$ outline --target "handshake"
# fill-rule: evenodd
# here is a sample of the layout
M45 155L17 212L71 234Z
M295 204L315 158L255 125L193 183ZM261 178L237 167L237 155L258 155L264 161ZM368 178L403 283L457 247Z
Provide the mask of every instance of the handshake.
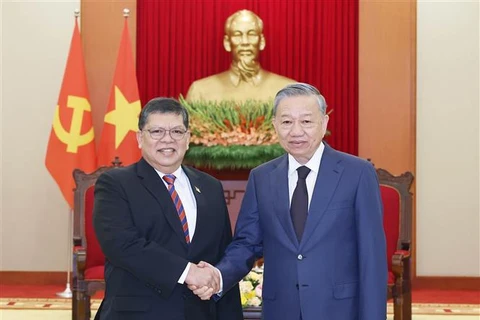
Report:
M185 280L185 282L188 286L189 289L193 291L193 293L199 297L203 300L209 300L213 294L219 293L221 289L220 271L210 264L206 262L202 261L197 264L191 264L189 271Z

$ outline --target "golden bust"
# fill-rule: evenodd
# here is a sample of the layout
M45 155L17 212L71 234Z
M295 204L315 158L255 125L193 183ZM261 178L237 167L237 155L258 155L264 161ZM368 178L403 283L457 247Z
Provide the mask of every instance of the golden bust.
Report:
M250 99L257 100L266 101L273 98L277 92L288 84L297 82L296 81L267 71L262 69L258 61L259 53L265 48L266 42L263 33L263 21L254 13L248 10L240 10L228 17L225 24L225 33L223 43L225 50L232 53L232 62L229 70L193 82L190 87L187 94L186 99L190 101L201 100L215 101L226 100L234 100L240 102Z

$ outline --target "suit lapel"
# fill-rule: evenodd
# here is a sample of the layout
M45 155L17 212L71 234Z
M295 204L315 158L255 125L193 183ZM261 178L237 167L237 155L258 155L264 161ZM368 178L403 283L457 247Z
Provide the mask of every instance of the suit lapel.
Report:
M304 232L301 243L306 243L313 233L316 227L320 222L335 191L343 170L343 166L341 166L334 150L325 143L325 149L322 158L319 172L316 181L310 205L309 212L306 223Z
M165 216L172 229L185 245L187 246L179 217L169 193L157 172L142 158L137 164L137 174L145 188L149 191L159 204L161 211Z
M206 201L204 196L202 193L201 183L200 178L195 171L194 171L187 167L183 166L182 167L188 178L196 200L197 206L197 211L198 209L199 208L204 209L206 206Z
M272 197L273 201L274 211L291 242L298 246L298 241L293 226L290 213L290 207L288 183L288 156L284 155L280 161L278 166L270 173L270 187L275 196Z

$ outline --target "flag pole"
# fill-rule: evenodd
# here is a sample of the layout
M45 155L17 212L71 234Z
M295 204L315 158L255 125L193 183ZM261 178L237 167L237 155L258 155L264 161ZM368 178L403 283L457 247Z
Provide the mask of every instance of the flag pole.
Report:
M73 218L72 220L73 212L70 208L69 212L68 225L69 225L68 230L68 236L67 255L68 259L67 270L67 275L66 286L65 290L61 292L57 292L56 295L63 298L72 298L72 293L70 285L70 277L72 266L72 251L71 242L73 238L72 230L73 230L72 224Z
M70 277L72 266L72 249L73 229L73 210L69 208L68 229L68 234L67 238L68 242L67 247L67 274L66 285L65 290L61 292L57 292L56 295L60 297L69 299L73 296L70 285ZM80 14L80 10L75 8L74 13L75 19L77 20Z

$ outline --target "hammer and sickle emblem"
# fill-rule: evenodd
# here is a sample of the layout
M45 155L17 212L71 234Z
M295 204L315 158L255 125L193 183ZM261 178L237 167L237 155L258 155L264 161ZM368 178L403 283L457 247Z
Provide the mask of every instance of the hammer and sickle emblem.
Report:
M67 152L72 153L77 153L79 147L90 143L94 138L94 134L93 127L90 128L87 133L83 134L81 132L83 117L83 113L91 110L90 104L86 98L73 96L68 96L67 107L72 108L73 112L72 119L69 131L65 130L60 119L60 109L57 104L53 125L54 132L60 141L67 145Z

